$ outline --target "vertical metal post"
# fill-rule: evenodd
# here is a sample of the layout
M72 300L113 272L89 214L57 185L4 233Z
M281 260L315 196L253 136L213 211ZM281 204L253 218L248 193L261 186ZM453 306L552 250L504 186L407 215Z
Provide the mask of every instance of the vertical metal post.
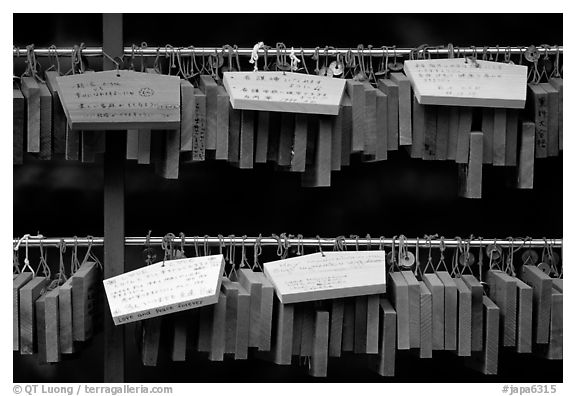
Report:
M106 149L104 157L104 278L109 278L124 273L125 244L124 209L124 168L125 134L121 131L111 131L106 133ZM105 308L104 339L104 382L124 382L125 349L124 340L124 327L114 325L107 302ZM103 51L114 58L123 54L123 35L122 14L103 14ZM103 70L115 70L115 64L106 57L103 57Z

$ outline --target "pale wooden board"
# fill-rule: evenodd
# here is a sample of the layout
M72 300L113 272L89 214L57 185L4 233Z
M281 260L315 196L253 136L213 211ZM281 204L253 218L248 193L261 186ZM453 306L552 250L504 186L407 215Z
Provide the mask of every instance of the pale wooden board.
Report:
M425 127L424 134L424 144L422 156L422 159L427 160L436 160L436 146L437 124L437 106L424 106Z
M458 139L457 144L456 163L464 164L468 163L469 157L469 144L470 140L469 135L471 131L472 121L472 108L463 107L459 109Z
M354 333L355 325L354 327L355 319L355 302L353 298L345 298L344 301L344 311L342 333L342 352L350 352L354 350L354 340L355 336Z
M307 116L303 114L295 114L294 125L294 145L293 150L294 154L291 159L290 170L294 172L304 172L306 167L307 136L308 127L307 124Z
M392 303L397 314L397 348L400 350L405 350L410 349L410 328L409 305L409 294L408 285L400 272L394 272L389 275L390 286L389 284L390 296L389 294L390 302Z
M365 93L363 83L359 81L348 79L346 82L346 94L350 97L352 110L352 126L351 153L363 152L365 143L364 141L366 125L365 116Z
M254 132L255 112L250 110L242 110L240 138L240 152L239 167L242 169L252 169L254 161Z
M171 349L171 361L186 361L187 337L188 328L187 317L183 314L179 313L179 314L174 315L173 322L173 333Z
M517 155L518 135L519 115L519 111L514 109L508 109L506 119L507 119L506 132L506 145L505 166L517 166Z
M418 102L417 98L413 95L412 104L412 135L411 158L423 158L425 135L426 124L425 113L425 107Z
M218 86L217 90L216 107L216 146L215 159L220 160L228 160L229 150L229 139L230 115L231 109L229 96L224 87ZM239 133L239 122L238 124L238 135Z
M138 153L137 164L151 164L151 129L140 129L138 137Z
M482 197L482 169L483 147L483 132L472 132L470 135L470 139L469 148L470 150L468 166L466 167L465 190L463 195L467 198L474 198L478 199Z
M533 326L535 330L533 341L538 344L546 344L549 342L550 328L551 297L552 293L552 279L535 266L531 265L523 265L519 273L519 278L533 289Z
M38 153L40 149L40 88L38 82L32 77L21 77L21 90L26 102L27 151L30 153Z
M420 348L420 335L421 331L420 320L421 315L420 311L421 287L418 280L412 271L401 271L401 272L408 286L409 300L409 326L410 348Z
M27 354L29 355L33 354L36 348L36 335L35 312L35 301L46 292L46 288L48 284L48 279L44 277L34 277L20 288L19 303L20 346L20 354L24 355Z
M240 140L241 118L241 110L236 110L229 106L229 125L227 141L227 152L225 156L220 152L218 143L217 142L216 159L226 160L233 164L237 166L239 164L240 152Z
M260 326L261 334L259 350L262 351L269 351L271 347L272 334L273 316L274 288L268 279L260 272L254 273L262 284L261 315L260 313L261 321Z
M291 165L292 149L294 142L295 131L294 130L294 114L282 112L280 116L281 119L280 126L278 161L278 166L287 167Z
M558 156L559 154L559 91L549 82L547 83L540 83L541 86L547 94L548 110L548 125L547 148L548 156Z
M339 171L341 168L342 142L343 138L342 131L342 123L343 119L342 114L342 108L341 106L338 114L332 118L332 142L331 146L332 150L331 155L331 171ZM296 146L296 142L294 142L294 146L293 150L295 153ZM377 90L373 91L376 92Z
M47 319L45 307L45 294L38 298L35 302L36 322L36 329L35 329L37 341L37 348L36 353L39 364L47 364L47 336L46 321Z
M60 349L59 326L59 292L58 287L44 294L45 300L46 335L46 361L49 363L55 363L60 361Z
M548 112L549 106L547 93L540 84L529 83L528 85L527 106L532 117L531 120L535 125L535 158L544 158L548 156Z
M475 60L474 64L465 58L450 58L442 59L408 60L404 62L404 70L412 83L415 93L421 104L514 108L523 108L525 103L527 76L527 66L480 60Z
M282 304L279 300L275 299L275 300L276 331L274 342L272 346L273 359L274 363L281 365L287 365L291 364L291 360L293 336L294 304Z
M206 152L206 142L207 114L206 95L198 88L194 88L194 102L195 106L194 117L192 127L193 127L192 144L192 161L204 161Z
M59 323L60 345L61 354L70 354L76 351L73 341L73 321L72 284L72 280L70 277L59 289Z
M41 82L39 84L40 108L40 148L38 158L42 160L50 160L52 157L52 110L53 106L52 101L52 95L46 84Z
M378 354L379 323L379 307L380 295L372 295L368 296L367 307L367 333L366 354Z
M377 145L375 157L375 161L385 160L387 159L388 143L388 96L378 89L376 92L376 117L377 139Z
M485 340L484 353L485 361L483 374L497 374L498 366L499 336L499 323L500 317L498 308L488 297L484 296L483 298L483 302L485 309L484 322L486 327L484 331L486 339Z
M268 143L269 126L270 112L260 111L257 114L256 140L255 159L255 163L266 163L267 159Z
M523 122L522 125L520 141L520 147L519 162L517 172L517 180L516 187L522 189L533 189L535 152L535 124L531 122Z
M314 164L311 169L307 169L302 175L302 185L306 187L329 187L331 183L331 156L332 132L331 125L332 121L331 116L327 116L321 115L319 118L318 132L316 136L316 148L314 158Z
M391 80L397 83L399 88L399 110L398 114L399 118L399 144L400 146L413 144L412 137L411 110L411 105L412 101L411 94L411 84L409 79L402 73L391 73L390 76Z
M19 350L20 341L19 308L20 289L27 283L32 279L32 273L28 272L24 272L17 275L13 280L13 350L15 351Z
M243 268L238 270L238 281L249 294L250 295L249 312L249 334L248 347L260 347L261 329L261 317L262 295L262 283L254 276L254 272L250 269Z
M128 129L126 132L126 160L138 160L139 136L139 129Z
M389 79L378 79L378 88L386 94L388 98L388 140L388 150L393 151L398 150L399 140L399 88L397 83Z
M553 284L553 288L561 292L563 292L563 279L555 278L552 279Z
M493 302L497 304L500 309L500 319L502 339L502 346L516 346L517 318L517 288L516 281L509 275L504 272L497 270L489 270L486 275L486 281L490 287L488 295Z
M527 285L518 278L514 278L517 290L517 338L516 353L532 353L532 325L533 311L532 307L533 301L533 291L531 287Z
M375 371L382 376L394 376L395 370L395 366L397 330L397 314L392 305L385 297L381 297L380 302L380 340L379 353L376 358Z
M437 114L436 139L436 160L440 160L443 161L447 160L448 152L449 137L450 117L450 108L443 106L439 106Z
M211 324L212 324L211 332L210 349L208 357L209 361L223 361L226 348L226 338L227 300L227 296L221 291L218 298L218 302L214 306L212 313L213 313Z
M506 163L506 139L507 115L505 109L494 109L494 114L493 147L493 166L504 166Z
M206 137L205 146L207 150L216 150L217 121L218 93L218 85L210 75L201 75L199 79L199 87L206 96Z
M461 278L454 278L454 282L456 285L458 292L458 343L457 352L458 356L471 356L472 328L472 292Z
M342 350L342 334L343 330L344 308L344 299L333 299L330 303L330 323L329 346L329 357L340 357Z
M313 349L311 358L309 374L314 377L327 377L328 356L329 336L329 311L316 311L314 321L313 344Z
M250 293L239 284L238 283L239 290L237 311L238 315L237 319L236 338L236 348L234 356L236 360L244 359L248 359L248 346L250 331Z
M377 109L376 102L376 93L377 89L372 86L368 81L364 81L365 109L364 117L365 115L364 144L364 148L363 155L374 156L377 150L377 122L376 113Z
M445 306L444 299L444 286L436 274L430 273L428 274L423 274L422 279L429 290L432 294L432 330L433 350L444 350L444 315Z
M52 94L52 107L53 145L53 154L65 154L66 118L62 105L58 91L59 88L56 79L58 75L58 71L46 71L45 75L45 79L47 86Z
M471 291L471 302L472 306L471 323L472 330L471 347L471 351L481 351L483 343L483 304L482 300L484 287L480 283L477 278L472 275L465 274L462 275L462 279Z
M558 141L559 151L563 151L563 78L549 78L549 82L558 92Z
M355 305L354 328L354 352L358 354L362 353L366 353L367 335L367 296L360 296L354 298Z
M493 159L494 127L494 109L490 108L482 108L482 125L481 129L484 137L483 147L484 145L483 156L483 164L493 164Z
M94 262L86 262L76 271L72 277L72 282L73 322L74 329L73 336L74 341L86 341L92 337L93 333L93 317L95 314L95 309L97 294L96 290L101 279L101 274L99 269Z
M551 299L551 312L550 335L550 341L548 345L540 348L545 350L544 356L550 360L563 360L563 293L553 288Z
M294 338L292 343L300 342L300 351L299 355L306 357L311 357L313 353L314 321L314 315L315 313L312 306L308 303L303 303L299 304L296 304L300 306L301 334L300 340Z
M211 344L212 322L214 315L214 305L210 306L199 307L199 320L198 329L197 348L198 352L210 352L211 348Z
M225 348L224 352L228 354L234 354L236 350L237 336L238 308L238 300L239 288L237 284L224 277L222 281L221 287L226 297L226 306L225 329Z
M352 103L349 95L346 92L343 96L341 104L341 113L339 113L342 118L342 143L341 166L350 166L350 157L352 150L352 114L353 112L352 107Z
M162 177L168 179L177 179L179 174L180 146L180 129L176 129L172 130L162 130L162 138L164 141L160 154L159 163L158 162L154 171ZM154 133L161 133L159 131Z
M448 142L447 160L456 160L457 155L458 137L459 119L460 115L458 107L450 107L449 112ZM417 101L415 98L415 104Z
M457 350L458 345L457 341L458 335L458 288L448 272L444 271L438 271L436 274L444 286L444 302L445 306L444 313L444 330L445 334L444 347L445 350Z
M21 164L23 161L23 154L25 119L25 102L24 97L17 83L13 81L13 164Z
M150 318L142 321L142 335L141 358L143 366L149 366L153 367L157 366L160 347L160 341L162 324L163 318Z
M419 358L432 358L432 294L423 281L419 281L420 293L420 349Z
M181 102L180 109L180 136L181 140L180 145L180 150L183 152L187 152L192 151L193 126L195 115L195 104L194 87L188 80L180 80L180 98Z

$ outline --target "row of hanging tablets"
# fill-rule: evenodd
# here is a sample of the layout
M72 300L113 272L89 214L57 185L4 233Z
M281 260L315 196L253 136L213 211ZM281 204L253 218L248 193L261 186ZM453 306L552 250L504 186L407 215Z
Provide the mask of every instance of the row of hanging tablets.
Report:
M558 156L563 147L563 81L559 72L542 75L528 85L525 110L420 105L413 94L410 82L402 72L401 63L394 61L401 67L368 74L362 72L347 80L339 114L332 116L244 110L233 110L227 93L217 73L181 80L181 127L175 131L127 130L126 158L142 164L154 164L157 174L170 179L178 178L180 164L216 159L226 161L242 169L250 169L259 163L273 163L280 170L301 173L303 186L330 186L331 173L351 164L352 155L366 162L387 160L389 151L397 151L403 146L414 159L455 161L459 166L460 195L471 198L480 198L482 189L482 164L517 167L515 184L519 188L533 188L535 158ZM35 154L41 160L64 154L65 159L92 162L105 150L105 132L69 130L58 95L57 71L46 71L44 82L34 73L14 83L14 164L22 163L24 151ZM159 68L146 68L146 72L157 73Z
M283 305L275 296L274 287L263 273L259 258L263 246L254 246L254 258L251 264L243 245L239 261L236 256L236 244L219 245L227 263L217 304L137 322L137 340L143 365L155 367L161 359L161 337L170 342L169 360L183 361L193 353L202 353L213 361L222 361L227 356L234 359L259 358L281 365L299 364L303 356L308 362L311 376L328 375L328 358L350 353L366 355L368 364L381 375L394 376L396 351L410 351L421 358L432 358L435 350L452 351L471 367L485 374L496 374L500 347L512 348L518 353L533 353L548 359L562 359L563 333L563 270L559 255L548 244L539 255L530 245L504 248L490 243L475 249L465 239L451 251L442 244L438 250L426 241L413 252L408 249L404 237L394 239L391 250L387 255L387 292L380 294ZM89 247L80 265L77 246L72 249L68 280L64 260L65 245L61 243L59 272L52 277L41 248L38 268L33 271L26 256L24 268L20 268L17 255L14 261L14 349L25 355L37 352L40 362L60 362L61 355L76 352L82 341L88 341L101 321L101 265ZM177 250L171 242L163 245L164 253L160 256L148 245L143 252L145 264L186 257L184 243ZM282 259L305 253L300 247L282 244L281 238L275 253ZM196 245L195 256L211 254L206 244L203 250ZM347 249L344 245L334 244L334 250Z

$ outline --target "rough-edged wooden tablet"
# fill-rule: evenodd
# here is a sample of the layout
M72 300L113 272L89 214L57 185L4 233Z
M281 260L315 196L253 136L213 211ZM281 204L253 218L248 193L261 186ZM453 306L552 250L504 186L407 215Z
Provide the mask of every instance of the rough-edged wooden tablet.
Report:
M352 105L350 97L348 94L344 93L341 103L342 129L342 143L341 166L350 166L350 157L352 150Z
M188 80L180 80L180 91L181 105L180 110L181 114L180 127L180 136L181 140L180 145L180 150L183 152L187 152L192 151L192 143L194 130L193 129L195 114L195 104L194 87Z
M421 287L419 282L412 271L401 271L408 287L409 299L409 328L410 348L420 348L420 335L421 331L420 322L421 312L420 314L421 294Z
M58 293L59 295L58 287L42 295L36 302L37 319L38 347L39 361L47 363L55 363L60 361L59 336Z
M257 111L256 135L255 163L266 163L268 157L267 153L268 149L269 127L270 112L262 111Z
M20 340L19 310L20 289L27 283L31 280L33 276L31 272L24 272L17 274L13 281L13 350L15 351L19 350Z
M75 347L73 341L73 313L72 290L73 290L71 277L65 283L60 286L59 291L59 324L60 346L60 350L62 354L70 354L75 352Z
M38 83L34 77L21 77L21 90L26 102L26 109L27 145L27 152L34 153L38 153L40 150L40 88Z
M278 165L283 167L287 167L291 165L292 155L292 149L294 142L295 131L294 130L294 113L286 113L282 112L280 118L281 116L281 121L279 134L278 157Z
M47 355L46 334L46 323L45 300L45 294L38 298L35 302L35 310L36 320L35 320L37 340L37 348L38 362L41 364L46 364L47 360L46 353Z
M444 349L447 350L457 350L458 318L458 288L448 272L444 271L439 271L436 273L444 287L444 302L445 306L444 315L444 330L445 334Z
M409 307L409 294L408 285L402 274L399 272L390 273L390 300L397 314L397 346L399 350L403 350L410 349L410 330Z
M423 281L419 281L420 291L420 351L419 358L432 358L432 294L428 289Z
M387 159L388 143L388 96L379 90L376 90L376 134L377 138L376 140L377 144L375 158L376 161L385 160Z
M553 288L551 295L551 312L550 335L550 341L545 355L547 359L554 360L559 360L563 359L563 293Z
M483 298L483 287L475 276L467 274L462 275L462 279L471 291L471 302L472 306L471 325L472 330L471 347L471 351L481 351L483 343Z
M303 114L295 114L294 123L294 140L293 155L291 159L290 170L294 172L304 172L306 165L307 137L307 132L308 128L307 123L307 115Z
M549 83L558 91L558 145L559 151L563 151L563 79L555 77L549 79Z
M363 152L365 143L364 141L366 125L365 114L365 92L363 83L359 81L348 79L346 82L346 94L351 98L352 114L352 140L351 153Z
M423 274L422 278L425 284L432 294L432 326L433 350L444 350L444 321L445 323L444 312L445 307L444 298L444 286L436 274L431 273L427 274Z
M46 84L52 95L52 105L53 151L54 154L64 154L66 149L66 127L67 123L66 118L60 98L59 93L59 87L55 78L59 75L57 71L46 71L45 76Z
M345 298L344 301L344 314L343 318L342 339L342 352L350 352L354 350L354 342L355 334L354 336L355 324L355 303L354 298Z
M221 288L226 297L226 307L225 330L225 353L235 353L236 349L237 336L238 306L238 299L239 289L236 283L231 281L227 278L222 278Z
M241 118L241 113L242 111L238 109L234 109L229 105L229 125L227 141L227 147L228 151L225 156L222 155L217 146L216 155L216 159L223 159L228 161L233 164L238 165L240 156L240 140Z
M498 366L499 336L499 307L487 297L483 296L484 331L483 350L479 352L474 352L471 358L465 360L466 364L486 375L493 375L497 374Z
M552 293L552 279L538 268L532 265L523 265L519 274L519 278L533 288L533 317L535 330L534 341L538 344L546 344L549 342L550 328L551 297Z
M188 326L187 317L186 313L175 313L173 320L173 335L171 347L171 361L185 361L186 359L187 342Z
M313 345L313 349L311 358L309 374L314 377L326 377L327 373L328 357L329 333L329 311L316 311L314 320Z
M409 79L402 73L390 73L390 79L398 84L398 98L399 108L398 112L399 122L399 145L412 145L413 143L412 135L411 112L411 104L412 100L411 95L411 84Z
M377 149L377 125L376 110L377 112L376 93L377 89L372 86L367 80L363 82L364 87L365 103L365 111L364 115L365 119L364 140L364 148L363 155L371 156L371 158L375 156Z
M100 271L97 265L93 262L86 262L77 270L71 278L73 287L72 291L73 313L73 337L74 341L85 341L91 338L93 334L93 318L96 303L98 282L100 281Z
M453 279L458 291L458 343L457 352L458 356L471 356L472 316L472 295L471 291L466 284L461 278L455 278Z
M21 164L23 161L23 154L25 118L25 102L24 97L17 83L13 82L13 164Z
M478 199L482 197L482 168L483 146L483 132L470 132L470 137L469 150L470 148L469 158L467 166L460 164L461 175L461 195L467 198L476 198Z
M253 168L254 158L254 131L255 111L247 110L243 110L241 120L240 145L240 154L239 167L242 169L249 169Z
M493 141L493 166L504 166L506 163L506 140L507 118L506 109L494 109L494 118Z
M311 169L305 171L302 175L302 185L308 187L329 187L331 182L331 148L332 140L331 135L332 131L331 126L331 116L319 115L318 131L316 137L316 146L314 158L314 163Z
M514 278L517 289L517 342L516 349L517 353L532 353L532 324L533 312L532 308L533 300L533 293L532 288L517 278Z
M502 346L516 346L516 334L517 330L516 326L517 314L517 288L516 281L509 275L502 271L496 270L488 270L486 280L489 286L489 296L492 301L497 304L500 309L501 320Z
M411 158L423 158L425 135L426 124L425 113L425 107L418 102L416 96L413 96L412 101L412 135Z
M463 107L459 109L458 139L457 143L456 162L457 163L465 164L468 163L469 151L469 144L470 140L469 135L471 131L472 123L472 108Z
M262 272L256 272L255 274L257 278L262 284L262 290L261 311L260 315L261 319L260 325L261 337L261 341L259 349L261 351L269 351L271 346L272 333L273 315L274 287Z
M548 96L546 91L542 88L540 84L529 83L527 93L527 107L535 125L535 158L545 158L548 154Z
M217 122L218 110L217 112L218 104L218 86L215 80L210 75L201 75L199 81L199 87L206 96L206 140L205 142L207 150L216 150Z
M39 154L38 158L42 160L49 160L52 156L52 110L53 106L51 93L46 84L42 82L38 84L40 89L39 93L40 99L40 141Z
M216 110L217 114L216 131L216 148L215 159L228 160L229 146L230 107L231 107L228 93L223 86L217 86L217 99L216 97L217 104Z
M519 111L514 109L508 109L506 117L506 137L505 166L517 166L517 155L518 133L518 125Z
M484 149L483 152L483 164L492 164L493 160L493 153L494 131L494 108L482 108L482 125L481 129L483 134L484 139L483 144Z
M424 106L425 123L424 142L424 146L423 150L422 159L427 160L436 160L436 146L437 124L437 106L427 105L429 106Z
M226 353L233 353L236 359L247 359L248 350L250 301L250 295L242 286L239 282L232 282L224 278L222 282L222 286L227 298L226 317Z
M523 122L522 126L520 144L520 148L519 161L517 173L517 180L516 187L522 189L533 189L535 152L535 124L531 122Z
M559 154L559 92L552 84L548 82L539 84L547 94L548 109L547 150L548 156L558 156Z
M344 307L344 303L343 299L333 299L330 303L330 323L329 346L329 357L340 357L342 349L342 333L343 329Z
M384 297L381 297L380 302L380 322L381 324L379 353L376 358L376 372L382 376L394 376L395 370L396 335L397 327L397 314L389 300Z
M157 365L160 346L161 329L163 318L161 317L157 317L155 318L147 319L142 321L142 337L141 358L143 366L151 366L153 367Z
M207 115L206 100L206 96L199 88L194 88L194 103L195 107L193 123L192 148L192 161L205 161L206 141L206 119Z
M42 277L34 277L20 288L19 305L20 344L20 354L33 354L36 348L36 340L35 303L37 299L45 293L48 282L48 278Z
M399 140L399 87L397 83L389 79L380 79L378 82L378 88L386 94L388 98L388 150L398 150Z
M227 301L227 297L224 292L220 291L218 302L213 307L213 311L210 346L209 356L208 357L210 361L223 361L226 348L226 321Z

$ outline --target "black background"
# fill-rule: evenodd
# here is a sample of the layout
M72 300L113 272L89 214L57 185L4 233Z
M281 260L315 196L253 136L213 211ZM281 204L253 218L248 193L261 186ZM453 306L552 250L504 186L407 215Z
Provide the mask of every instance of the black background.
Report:
M536 161L534 188L525 192L508 186L515 173L513 168L483 166L483 197L480 201L457 197L457 166L452 162L411 160L405 151L389 152L389 161L365 164L355 157L351 166L333 174L331 188L302 189L298 175L276 171L272 165L257 165L254 170L239 170L222 161L181 165L179 180L165 180L155 175L152 167L128 163L126 171L126 236L144 236L150 229L157 237L168 232L190 235L266 235L283 232L308 236L367 235L377 236L441 234L447 237L477 235L487 239L524 236L562 238L562 157ZM359 45L411 47L423 44L465 46L474 45L527 46L533 44L562 45L562 14L268 14L124 14L124 45L146 41L149 46L220 46L228 44L251 48L258 40L274 47L280 40L290 47L355 47ZM45 236L103 235L103 169L101 161L91 164L59 160L43 162L26 157L24 166L14 166L14 236L41 231ZM560 382L562 373L562 364L502 350L498 377L484 377L464 367L461 360L449 353L435 353L434 359L422 360L402 352L398 353L397 374L391 381L457 382L461 381ZM161 381L309 381L305 367L280 367L259 361L212 363L203 358L176 365L163 355L161 367L154 369L142 368L132 340L133 327L127 326L127 382ZM101 46L101 14L15 14L13 43L21 48L27 45L68 47L83 42L87 46ZM37 366L34 357L14 356L14 381L102 381L102 337L100 333L77 355L56 366ZM357 356L330 360L328 381L387 381L364 368L364 360ZM139 267L141 259L139 248L128 248L126 268ZM23 59L15 59L15 74L23 72ZM57 253L50 250L50 264L57 265ZM92 58L89 65L98 70L101 66Z

